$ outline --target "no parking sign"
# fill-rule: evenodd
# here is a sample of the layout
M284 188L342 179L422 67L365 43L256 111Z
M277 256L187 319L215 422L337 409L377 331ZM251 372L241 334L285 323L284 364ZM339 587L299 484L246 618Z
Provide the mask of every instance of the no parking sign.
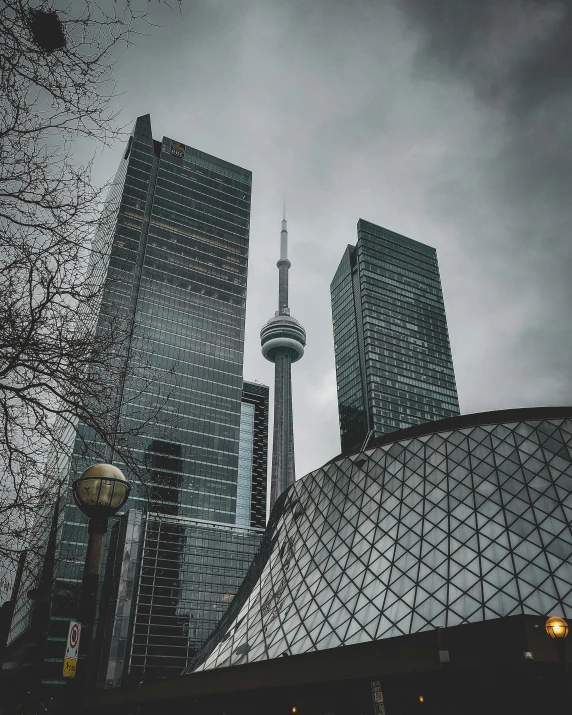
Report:
M81 629L81 624L78 622L71 621L69 627L67 642L63 667L63 676L66 677L71 678L75 677L77 664Z
M373 681L371 683L372 694L374 707L374 715L385 715L386 711L385 710L383 694L380 685L380 681L379 680Z

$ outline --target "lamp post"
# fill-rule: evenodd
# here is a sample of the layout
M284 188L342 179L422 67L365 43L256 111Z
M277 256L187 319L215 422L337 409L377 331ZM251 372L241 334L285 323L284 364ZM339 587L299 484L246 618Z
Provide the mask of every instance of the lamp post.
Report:
M557 616L553 616L548 618L545 624L545 629L547 633L555 642L558 650L559 660L562 664L565 671L568 669L567 667L565 647L565 640L569 632L569 627L567 622L561 617Z
M95 464L87 469L72 485L74 499L77 506L84 515L88 517L88 544L83 573L79 617L82 627L78 665L73 690L79 699L88 681L88 667L93 668L93 664L87 664L94 627L97 596L104 536L107 530L108 519L119 511L127 501L131 487L120 469L110 464Z

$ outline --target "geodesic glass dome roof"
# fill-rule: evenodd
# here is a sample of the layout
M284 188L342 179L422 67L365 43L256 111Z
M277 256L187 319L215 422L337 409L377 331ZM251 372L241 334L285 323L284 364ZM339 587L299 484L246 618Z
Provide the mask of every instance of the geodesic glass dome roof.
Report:
M308 652L520 613L572 615L572 408L543 408L492 413L461 417L418 427L378 440L377 446L355 454L340 457L296 482L275 504L260 551L230 608L188 672Z

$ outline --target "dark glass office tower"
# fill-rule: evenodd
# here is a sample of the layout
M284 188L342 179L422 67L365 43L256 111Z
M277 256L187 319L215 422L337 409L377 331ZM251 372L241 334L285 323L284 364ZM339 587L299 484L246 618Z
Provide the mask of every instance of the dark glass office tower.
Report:
M331 284L331 291L341 442L343 451L364 441L367 436L377 436L414 425L457 415L459 408L436 252L433 248L360 219L357 226L358 240L356 245L347 247Z
M111 596L112 609L108 615L102 636L104 665L99 674L100 687L114 687L143 678L165 677L180 672L208 638L233 598L251 562L266 524L266 513L269 387L244 380L241 401L235 526L231 527L221 524L181 519L158 518L151 513L145 520L140 511L132 509L117 526L103 591ZM161 457L161 463L174 476L180 471L179 453L168 443L154 446L153 452L171 456ZM135 572L139 550L142 555L139 576ZM113 584L122 584L121 590L113 590ZM170 487L155 487L159 492ZM162 507L170 500L162 499Z
M148 489L135 488L127 505L128 513L108 540L111 547L105 586L108 622L100 633L102 660L99 682L109 685L179 672L218 620L236 590L259 543L260 531L237 521L237 491L243 383L242 379L251 185L251 172L167 137L153 141L150 116L139 117L123 156L95 244L96 280L106 281L96 331L107 331L115 323L128 326L129 340L116 357L126 362L125 381L117 386L110 405L103 405L118 422L124 435L133 430L129 443L136 461L147 476ZM60 589L76 589L80 581L87 540L86 521L72 503L61 509L54 579ZM133 479L129 466L100 444L81 423L70 437L70 455L58 455L58 469L72 481L93 461L113 462ZM51 605L46 658L40 676L45 683L62 684L61 661L69 619L73 614L73 599ZM30 620L30 605L22 597L12 622L12 643L24 633Z
M239 459L239 494L242 486L244 497L244 512L242 516L244 523L254 527L264 528L266 524L267 472L268 438L268 420L269 390L268 386L255 382L249 382L245 381L243 385ZM237 496L237 524L240 506L240 496Z

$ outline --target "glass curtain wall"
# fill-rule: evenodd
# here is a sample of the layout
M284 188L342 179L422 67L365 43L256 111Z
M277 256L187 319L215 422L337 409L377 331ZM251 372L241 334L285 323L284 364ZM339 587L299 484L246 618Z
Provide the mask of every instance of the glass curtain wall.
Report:
M253 462L254 434L254 421L255 405L243 402L241 406L240 439L239 450L236 525L245 526L250 525L251 511L252 478Z
M332 283L331 288L341 437L343 450L360 443L370 434L379 435L418 424L460 414L439 272L435 249L360 219L357 246L348 246Z
M259 553L231 607L189 670L207 670L326 649L519 614L572 616L572 408L530 408L454 418L433 427L429 424L405 430L395 442L389 437L378 438L370 449L338 458L298 480L277 501Z
M267 476L269 425L268 415L269 405L269 387L260 383L244 381L242 398L243 406L247 405L253 409L252 438L252 458L250 512L250 526L256 528L264 528L266 524ZM248 438L248 445L250 445L250 420L246 423Z
M164 136L162 141L153 140L150 115L139 117L124 153L93 250L99 266L93 278L105 282L99 313L85 318L95 321L99 333L120 328L124 338L115 355L123 376L102 399L99 408L108 412L111 431L115 423L133 462L124 465L115 449L102 445L83 423L70 433L68 455L58 455L59 470L73 480L94 461L114 462L135 484L127 507L140 515L127 530L133 542L138 533L143 547L133 551L135 561L123 570L132 580L129 619L113 648L123 649L112 680L117 683L135 663L143 676L150 651L129 653L132 646L141 646L145 627L149 633L148 644L161 633L164 673L181 667L181 653L192 652L196 644L182 643L191 631L204 636L213 624L212 609L194 608L195 626L184 637L176 629L190 617L187 605L203 562L191 567L182 554L192 547L201 528L210 529L208 538L223 543L230 538L224 526L236 523L239 442L251 186L251 172ZM77 594L87 542L86 521L71 502L61 510L54 578L59 587ZM62 684L60 649L64 649L69 619L74 615L74 597L53 605L47 635L51 657L45 659L41 676L45 683ZM250 561L260 533L240 531L235 550L245 549L232 568L222 558L216 578L206 575L213 598L224 607ZM164 572L173 583L170 606L162 611L157 600L147 603L151 562L155 563L153 574ZM12 641L26 630L28 606L23 604L14 619ZM154 651L153 674L159 673L159 651ZM169 648L178 654L170 660Z

